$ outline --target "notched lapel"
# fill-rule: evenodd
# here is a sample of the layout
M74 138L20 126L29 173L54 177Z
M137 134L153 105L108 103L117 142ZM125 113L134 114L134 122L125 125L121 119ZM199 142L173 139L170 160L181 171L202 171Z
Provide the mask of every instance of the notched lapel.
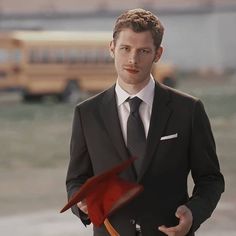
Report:
M114 85L112 88L108 90L106 95L104 97L103 101L101 105L100 112L101 117L107 132L111 140L111 141L118 152L120 157L121 157L121 160L127 160L128 156L128 152L127 152L121 129L120 124L116 103L115 92Z
M114 85L111 89L107 90L107 94L104 96L103 101L100 107L100 113L102 120L104 126L111 140L111 142L118 153L120 157L121 161L126 160L129 158L128 152L124 141L119 119L116 102L115 93L115 87ZM135 173L133 168L130 168L125 171L129 174L129 178L134 181L136 180Z
M168 103L170 99L168 91L164 88L160 86L162 85L157 84L155 88L155 91L153 104L151 117L149 130L147 140L147 149L145 157L145 160L143 164L143 167L138 177L138 182L142 177L143 175L146 171L153 157L154 152L160 142L161 137L163 133L167 123L170 117L172 110L168 107Z

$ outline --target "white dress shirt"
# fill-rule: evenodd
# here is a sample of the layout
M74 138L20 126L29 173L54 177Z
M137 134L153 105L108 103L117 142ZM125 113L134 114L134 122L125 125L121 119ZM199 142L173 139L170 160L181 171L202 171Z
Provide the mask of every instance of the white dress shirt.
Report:
M136 96L140 98L143 102L140 105L139 111L144 127L146 137L147 137L149 128L152 109L152 107L154 96L155 83L153 78L151 75L151 77L148 84L140 91L137 94L131 95L121 88L117 80L115 88L116 95L118 112L121 128L123 135L125 143L127 144L127 122L130 111L130 109L129 104L127 100L128 98L132 98Z

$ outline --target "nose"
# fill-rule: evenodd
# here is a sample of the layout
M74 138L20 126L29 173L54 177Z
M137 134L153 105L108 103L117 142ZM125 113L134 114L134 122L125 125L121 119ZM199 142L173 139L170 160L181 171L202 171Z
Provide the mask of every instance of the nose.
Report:
M138 58L137 57L137 53L135 52L131 52L129 56L129 64L137 64Z

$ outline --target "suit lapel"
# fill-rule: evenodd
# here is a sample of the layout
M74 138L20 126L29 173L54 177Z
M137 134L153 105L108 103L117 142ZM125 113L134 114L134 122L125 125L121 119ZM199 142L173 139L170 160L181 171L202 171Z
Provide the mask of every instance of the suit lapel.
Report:
M116 103L115 92L114 86L108 90L104 97L100 107L100 114L104 123L104 125L109 136L110 136L111 140L115 147L121 158L121 160L127 160L128 156L128 154L121 129Z
M114 86L107 90L100 107L100 115L102 119L101 119L110 139L114 146L120 157L121 161L127 160L129 157L127 149L124 141L119 119L117 108L115 92L115 86ZM127 171L129 174L130 179L135 180L135 175L134 168L129 168Z
M143 167L138 177L138 182L142 177L143 175L146 171L153 157L154 152L156 149L160 141L160 139L164 130L168 120L171 114L171 111L167 104L169 101L169 94L167 90L159 84L156 84L154 98L151 117L148 135L147 140L147 149L143 165Z

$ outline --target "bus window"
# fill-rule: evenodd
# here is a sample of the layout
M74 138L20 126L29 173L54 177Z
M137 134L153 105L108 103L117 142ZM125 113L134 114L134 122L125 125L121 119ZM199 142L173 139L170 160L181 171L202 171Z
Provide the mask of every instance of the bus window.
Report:
M50 57L49 59L50 54L48 49L44 49L42 52L42 63L46 63L45 64L49 63L50 59Z
M21 59L21 51L17 49L0 49L0 63L2 64L7 63L11 63L11 62L15 63L19 63Z
M29 59L29 63L35 63L37 60L37 54L35 50L36 49L31 49L29 54L29 58L27 59Z
M0 63L2 64L10 61L10 51L6 49L0 49Z
M20 49L13 49L15 50L11 50L11 61L15 63L20 63L21 61L22 53Z
M67 59L68 63L75 64L73 63L78 63L79 61L79 53L77 49L69 49L67 53Z
M55 51L55 62L58 63L63 63L65 59L65 54L64 49L57 49L59 50Z
M30 63L41 63L43 60L43 50L39 48L35 49L37 48L34 48L30 50L28 59Z

